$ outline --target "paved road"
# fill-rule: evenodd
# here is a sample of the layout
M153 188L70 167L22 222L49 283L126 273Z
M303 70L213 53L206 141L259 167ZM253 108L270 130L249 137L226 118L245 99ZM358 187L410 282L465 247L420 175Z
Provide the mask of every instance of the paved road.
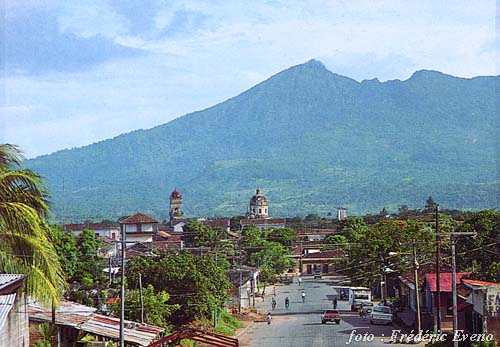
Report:
M321 314L324 309L333 308L331 299L336 293L332 286L331 280L303 280L301 288L296 282L290 285L276 287L277 307L275 311L271 310L271 297L266 297L265 301L256 303L257 308L262 312L271 311L273 317L272 324L257 323L249 330L241 341L244 346L268 347L275 346L346 346L389 346L383 340L388 341L394 327L388 326L370 325L369 321L361 319L357 314L347 312L342 314L342 321L340 325L330 324L321 325ZM352 331L361 334L370 333L375 335L373 341L367 342L354 342L348 344ZM338 309L347 310L348 306L347 302L338 301ZM284 306L284 300L287 295L291 303L288 311ZM302 303L301 296L302 288L306 293L306 302Z

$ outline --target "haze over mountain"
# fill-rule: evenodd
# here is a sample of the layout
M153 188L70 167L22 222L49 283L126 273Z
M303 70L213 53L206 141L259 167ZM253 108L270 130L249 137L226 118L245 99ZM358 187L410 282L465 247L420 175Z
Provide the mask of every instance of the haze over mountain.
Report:
M360 82L328 71L321 62L313 60L283 71L237 96L210 108L189 114L155 128L136 131L84 147L56 152L27 161L26 165L47 178L56 218L60 220L81 220L89 218L115 218L138 210L151 213L161 220L167 218L169 193L175 186L184 193L184 212L190 216L243 214L256 187L262 188L270 201L271 215L290 216L309 213L326 213L341 205L349 208L352 213L377 212L384 207L395 210L401 203L420 208L429 194L444 207L471 209L499 207L495 141L497 133L495 99L495 86L500 77L458 78L435 71L420 70L404 81L394 80L381 83L377 79Z

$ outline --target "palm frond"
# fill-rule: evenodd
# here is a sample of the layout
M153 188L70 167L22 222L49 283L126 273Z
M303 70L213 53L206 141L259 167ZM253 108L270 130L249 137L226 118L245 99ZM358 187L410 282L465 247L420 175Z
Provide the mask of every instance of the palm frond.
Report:
M48 210L48 205L47 201L48 197L47 193L42 183L40 176L29 170L18 170L14 171L10 170L0 170L0 201L18 202L22 202L35 209L40 215L44 216Z
M0 144L0 168L8 168L12 166L19 166L22 161L23 157L21 152L17 145L9 144Z
M6 144L0 145L0 271L5 272L26 274L27 293L45 304L57 303L61 297L65 286L64 276L54 247L50 240L45 218L49 210L47 201L48 196L40 176L31 171L20 168L22 157L20 150L14 145Z

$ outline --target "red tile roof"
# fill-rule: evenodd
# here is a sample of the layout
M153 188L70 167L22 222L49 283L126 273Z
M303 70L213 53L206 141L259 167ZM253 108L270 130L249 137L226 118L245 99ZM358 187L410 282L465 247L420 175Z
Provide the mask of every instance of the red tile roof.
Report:
M150 216L142 213L136 213L136 214L124 218L120 220L119 221L120 224L132 224L151 223L158 223L158 221L157 221Z
M440 273L440 292L452 292L452 273L446 272L444 273ZM437 292L436 283L436 273L427 273L425 276L425 281L429 286L430 290L433 292ZM466 277L470 275L470 273L457 273L457 283L459 283L463 277Z

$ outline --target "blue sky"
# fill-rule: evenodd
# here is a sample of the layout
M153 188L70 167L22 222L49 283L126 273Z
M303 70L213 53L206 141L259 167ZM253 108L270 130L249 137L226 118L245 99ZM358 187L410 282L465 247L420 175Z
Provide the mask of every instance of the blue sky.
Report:
M405 79L418 69L433 69L463 77L496 74L495 60L499 46L495 33L496 1L431 0L427 1L367 0L242 1L234 0L143 1L107 0L66 1L6 0L4 4L4 23L0 104L0 142L18 143L29 158L61 149L81 146L139 128L147 128L167 122L186 113L207 107L233 96L287 67L315 58L321 60L331 71L357 79Z

